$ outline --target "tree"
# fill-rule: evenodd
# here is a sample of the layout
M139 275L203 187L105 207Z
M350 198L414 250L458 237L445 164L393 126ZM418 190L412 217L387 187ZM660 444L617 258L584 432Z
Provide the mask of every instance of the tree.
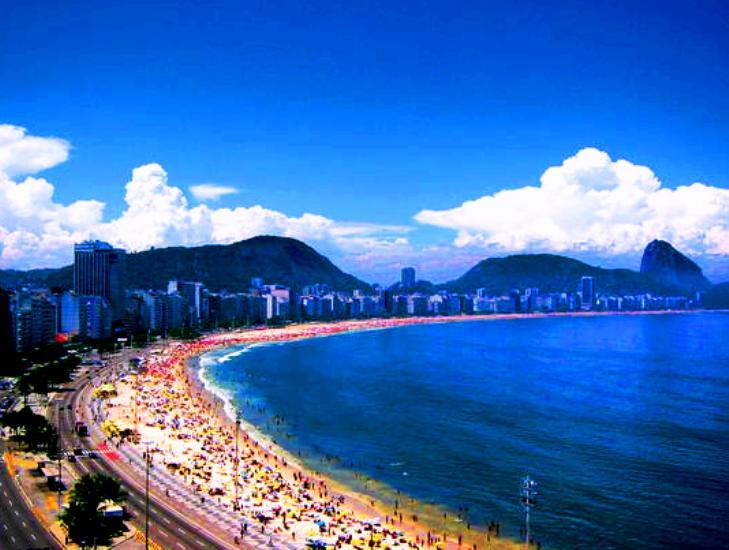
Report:
M34 413L31 408L26 406L18 411L11 411L6 413L0 421L2 425L10 429L14 432L12 439L18 442L28 451L34 453L44 452L51 457L55 456L58 451L58 435L56 430L48 421L44 416Z
M26 370L18 380L17 387L18 392L23 396L27 405L27 397L31 394L36 394L40 396L45 396L52 391L54 387L58 386L70 381L72 372L79 364L81 360L77 355L65 354L67 355L58 356L45 363L36 363Z
M99 509L100 504L110 500L117 504L123 503L126 499L126 494L123 490L118 479L107 474L101 473L84 474L74 485L70 493L68 506L62 511L60 518L68 533L69 539L83 547L95 545L108 545L112 538L123 532L123 522L121 518L115 517L106 517Z

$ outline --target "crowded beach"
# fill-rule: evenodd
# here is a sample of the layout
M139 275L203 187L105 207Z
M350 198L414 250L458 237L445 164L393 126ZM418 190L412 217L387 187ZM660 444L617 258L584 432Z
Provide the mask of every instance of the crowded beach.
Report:
M193 359L207 352L226 346L279 342L351 332L433 322L433 318L405 318L294 325L279 329L265 328L213 334L191 342L171 342L159 351L143 353L139 373L117 376L99 397L105 400L104 430L112 443L135 446L140 454L149 450L155 463L162 465L182 484L199 496L240 514L242 537L249 529L264 534L274 546L281 543L320 548L512 548L515 543L499 536L497 525L481 532L461 523L458 529L444 530L443 526L430 525L397 502L384 503L340 486L307 468L244 422L238 430L230 412L225 413L218 397L208 392L200 381Z

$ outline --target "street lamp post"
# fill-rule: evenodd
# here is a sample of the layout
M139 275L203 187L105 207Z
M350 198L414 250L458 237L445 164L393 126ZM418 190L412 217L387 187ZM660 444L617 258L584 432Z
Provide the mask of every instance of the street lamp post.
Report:
M139 384L138 382L139 374L137 373L134 377L134 387L135 391L134 396L134 427L135 439L138 432L138 419L139 421L138 412L138 407L139 395L138 397L139 389Z
M530 542L530 509L536 504L537 486L537 482L528 476L522 479L521 500L525 513L525 524L526 529L525 538L525 548L528 550Z
M150 461L151 463L150 448L152 442L142 442L146 446L145 459L146 470L145 483L145 550L149 550L149 515L150 503L149 496L150 474Z

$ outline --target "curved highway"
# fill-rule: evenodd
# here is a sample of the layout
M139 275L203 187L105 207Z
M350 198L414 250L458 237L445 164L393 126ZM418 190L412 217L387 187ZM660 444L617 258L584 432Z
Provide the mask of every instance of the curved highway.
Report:
M48 548L57 549L62 547L40 522L34 514L8 470L4 460L0 468L0 548L17 549L33 549ZM0 439L0 455L4 452L3 443Z
M274 543L279 548L298 548L302 546L279 540L270 541L268 536L251 530L241 538L239 520L229 511L221 510L210 504L197 504L198 495L193 495L176 480L172 479L156 464L150 476L150 539L163 549L219 549L260 548ZM49 419L55 426L58 422L59 403L61 412L60 437L65 449L81 448L97 451L98 458L79 458L69 465L79 474L98 472L112 473L118 477L128 495L127 510L133 516L132 523L140 532L144 533L145 505L145 484L143 459L125 447L120 450L110 447L108 452L99 452L99 447L104 445L104 436L91 418L89 407L91 390L91 374L79 377L68 385L66 390L49 410ZM89 427L90 437L79 437L74 430L76 420L83 421Z

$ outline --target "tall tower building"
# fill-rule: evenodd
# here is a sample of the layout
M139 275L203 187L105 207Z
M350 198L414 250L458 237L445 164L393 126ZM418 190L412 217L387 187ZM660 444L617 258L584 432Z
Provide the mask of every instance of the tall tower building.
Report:
M594 305L594 282L592 277L588 276L583 276L580 283L581 303L581 309L586 310L592 310Z
M402 285L406 288L410 288L414 286L416 281L416 275L414 267L407 267L402 269L401 274L401 281Z
M117 321L123 319L124 303L124 278L125 250L113 248L110 244L100 241L85 241L75 245L74 280L74 290L78 296L99 296L107 299L111 307L112 320Z

